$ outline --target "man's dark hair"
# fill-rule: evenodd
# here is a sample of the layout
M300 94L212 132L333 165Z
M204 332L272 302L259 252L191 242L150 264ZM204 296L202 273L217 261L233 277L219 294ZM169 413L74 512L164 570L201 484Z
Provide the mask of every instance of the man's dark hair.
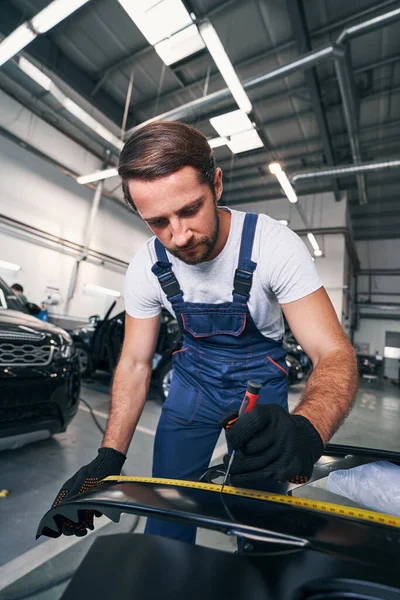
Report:
M214 194L214 178L216 167L213 152L203 134L191 126L183 123L170 121L159 121L148 124L133 133L126 143L120 155L118 171L122 181L122 186L125 202L135 210L137 209L129 191L128 182L133 179L142 180L152 180L175 172L186 166L190 166L198 171L201 183L207 183Z
M24 289L23 288L20 284L16 283L14 283L11 287L11 289L17 292L23 293Z

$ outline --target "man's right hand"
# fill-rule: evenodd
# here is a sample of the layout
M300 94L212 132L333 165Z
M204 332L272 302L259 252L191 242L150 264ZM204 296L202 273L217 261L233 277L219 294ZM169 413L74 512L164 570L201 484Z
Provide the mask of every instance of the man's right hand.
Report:
M62 486L52 506L54 508L64 501L69 498L90 490L99 486L99 482L106 477L120 474L123 465L126 459L125 455L111 448L99 448L98 455L90 464L84 466ZM78 512L79 519L77 523L65 518L59 524L64 535L75 535L79 537L86 535L87 529L94 530L94 516L102 516L98 511L83 510Z

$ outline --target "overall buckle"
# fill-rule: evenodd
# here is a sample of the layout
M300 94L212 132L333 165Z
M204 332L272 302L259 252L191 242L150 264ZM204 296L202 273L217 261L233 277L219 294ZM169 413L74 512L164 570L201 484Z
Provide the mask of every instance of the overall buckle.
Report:
M234 286L233 293L235 293L244 296L248 299L250 296L250 291L252 284L253 273L244 269L237 268L235 272L234 281Z

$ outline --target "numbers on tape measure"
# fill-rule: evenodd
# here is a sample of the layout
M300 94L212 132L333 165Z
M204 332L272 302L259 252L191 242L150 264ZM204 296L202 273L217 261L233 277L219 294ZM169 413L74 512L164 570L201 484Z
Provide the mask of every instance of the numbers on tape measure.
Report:
M339 515L397 527L400 528L400 519L392 516L366 510L361 510L356 512L352 509L336 504L304 499L299 499L288 496L238 488L230 486L224 486L222 493L243 497L272 502L276 502L308 509L321 511ZM217 484L208 484L200 482L162 478L141 477L131 476L111 476L104 479L104 481L111 481L158 484L163 485L170 485L203 490L220 493L222 486Z

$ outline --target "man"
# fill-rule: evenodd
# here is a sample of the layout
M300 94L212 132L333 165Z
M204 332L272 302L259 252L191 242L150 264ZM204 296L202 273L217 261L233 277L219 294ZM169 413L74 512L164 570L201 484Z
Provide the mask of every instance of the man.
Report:
M154 444L153 477L193 479L206 470L222 427L227 425L227 416L240 407L248 380L257 380L263 385L256 408L236 422L227 432L228 445L238 450L231 469L232 485L263 484L269 480L307 480L326 443L342 422L349 410L356 390L357 374L354 351L346 338L305 246L291 230L265 215L253 215L218 207L222 192L222 171L215 166L213 153L204 136L192 127L176 122L156 122L142 128L131 136L121 153L119 169L126 201L147 224L154 235L133 259L127 271L125 287L126 327L122 351L114 377L111 412L102 446L96 459L84 467L64 485L56 499L56 504L70 494L79 493L106 476L119 474L144 405L150 381L152 357L158 335L161 307L165 307L176 317L184 332L183 347L174 355L174 375L158 426ZM283 321L282 310L296 338L312 360L314 368L300 403L292 415L287 412L287 374L282 345ZM146 531L192 542L195 538L195 528L149 519ZM64 523L64 533L82 535L93 526L93 515L83 514L79 524Z
M23 304L27 304L28 301L24 293L24 289L21 284L15 283L10 287L16 296L20 299Z

